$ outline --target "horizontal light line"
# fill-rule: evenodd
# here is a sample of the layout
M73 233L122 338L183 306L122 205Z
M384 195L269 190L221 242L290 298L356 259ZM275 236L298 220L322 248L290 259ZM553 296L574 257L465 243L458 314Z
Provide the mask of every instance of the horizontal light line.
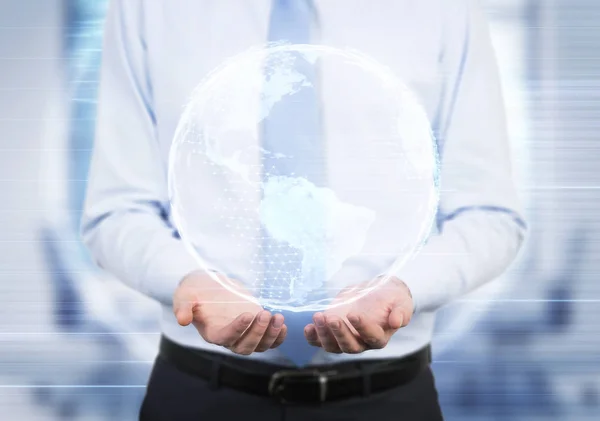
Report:
M519 190L600 190L600 185L596 186L542 186L520 187L516 188Z
M72 118L68 117L60 118L40 117L36 118L33 117L29 118L0 118L0 122L15 121L31 122L32 121L63 121L67 122L71 121L95 121L95 118Z
M15 60L71 60L72 58L68 56L45 57L41 56L39 57L0 57L0 60L5 60L10 61ZM88 48L84 51L89 52L100 52L103 50L101 49L92 48Z
M510 303L514 302L533 303L563 302L584 303L600 303L600 299L460 299L456 302L505 302Z
M86 23L82 23L75 25L40 25L34 26L28 25L18 26L14 25L6 26L0 26L0 29L43 29L41 28L48 29L80 29L94 27L100 27L101 29L101 24L92 22ZM97 22L101 22L101 20L97 20Z
M162 332L58 332L60 333L54 332L0 332L0 336L17 336L21 335L25 336L32 335L47 335L45 336L68 335L76 336L83 335L96 335L100 336L107 335L154 335L160 335Z
M93 360L71 361L49 361L44 361L32 362L6 361L0 362L0 365L58 365L81 364L137 364L141 363L145 364L154 362L154 360L145 360L136 361L126 360L122 361L106 360Z
M89 389L96 388L146 388L146 385L0 385L0 388L7 389L38 389L42 388L44 389L67 388L71 389L74 388L85 388Z

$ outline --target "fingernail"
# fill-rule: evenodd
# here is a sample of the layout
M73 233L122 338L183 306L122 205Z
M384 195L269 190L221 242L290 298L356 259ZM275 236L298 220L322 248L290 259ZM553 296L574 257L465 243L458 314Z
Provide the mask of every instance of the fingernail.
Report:
M340 321L338 320L334 320L329 322L330 328L333 330L339 330L340 326Z
M275 328L280 328L283 324L283 319L279 317L274 317L272 320L272 326Z
M358 324L360 321L360 319L358 315L350 315L349 314L348 319L352 324Z
M268 322L270 317L270 315L268 312L264 311L259 316L258 322L263 323L263 324Z
M323 327L324 325L324 320L322 316L315 316L314 319L315 325L319 327Z

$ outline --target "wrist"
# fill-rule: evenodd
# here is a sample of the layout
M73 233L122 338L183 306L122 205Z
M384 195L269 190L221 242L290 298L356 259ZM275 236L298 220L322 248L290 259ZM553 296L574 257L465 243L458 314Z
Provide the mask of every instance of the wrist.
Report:
M420 308L418 300L418 294L415 294L415 288L413 282L409 279L407 279L403 278L402 283L407 292L407 294L410 298L412 306L412 312L413 314L417 314L419 312Z
M210 270L198 269L190 272L181 279L178 285L178 289L186 290L193 293L200 299L206 294L206 291L213 290L216 284L222 284L217 278L218 272Z
M191 279L206 278L210 278L214 279L218 273L217 271L210 269L197 269L190 272L189 272L180 280L179 285L183 284L184 282L189 280Z
M407 300L406 306L410 311L411 315L415 314L416 310L416 306L411 289L407 283L403 280L393 275L390 280L394 285L402 291L403 296L405 296Z

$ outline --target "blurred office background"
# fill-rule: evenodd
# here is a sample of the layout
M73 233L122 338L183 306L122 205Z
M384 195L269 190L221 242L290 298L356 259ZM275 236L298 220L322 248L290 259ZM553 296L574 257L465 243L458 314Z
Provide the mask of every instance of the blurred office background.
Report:
M435 368L442 405L448 420L600 420L600 298L600 240L600 138L600 2L596 0L484 0L502 73L517 175L531 230L526 248L512 269L500 279L443 310L435 341ZM155 304L93 268L76 234L92 140L104 0L0 0L0 279L0 420L135 420L156 348L158 332Z

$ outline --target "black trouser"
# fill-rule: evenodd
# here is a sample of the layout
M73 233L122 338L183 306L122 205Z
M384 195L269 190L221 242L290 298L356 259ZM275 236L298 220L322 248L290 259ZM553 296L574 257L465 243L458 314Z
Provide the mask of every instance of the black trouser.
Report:
M311 405L283 404L269 397L258 396L223 387L213 388L209 382L198 377L182 372L159 356L154 365L140 413L140 421L190 421L195 420L244 421L258 420L263 421L334 421L338 420L383 421L439 421L443 419L439 405L433 377L430 368L425 369L411 382L383 392L339 401Z

